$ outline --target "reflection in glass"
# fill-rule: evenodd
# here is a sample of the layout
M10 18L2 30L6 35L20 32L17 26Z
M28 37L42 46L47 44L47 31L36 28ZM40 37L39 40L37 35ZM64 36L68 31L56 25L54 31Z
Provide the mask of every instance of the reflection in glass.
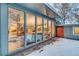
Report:
M79 27L73 27L73 35L79 35Z
M43 40L42 39L42 17L38 16L37 17L37 41Z
M11 8L9 8L8 11L9 15L8 20L8 39L9 37L8 42L8 51L11 52L15 51L15 50L20 48L24 46L24 12Z
M35 30L36 32L35 27L35 15L28 13L30 14L26 14L26 39L27 45L34 43L35 43Z
M44 31L43 36L43 40L46 40L48 37L48 30L47 19L44 19Z
M48 20L48 38L51 38L51 30L52 32L51 20Z
M52 37L54 37L54 21L52 21Z

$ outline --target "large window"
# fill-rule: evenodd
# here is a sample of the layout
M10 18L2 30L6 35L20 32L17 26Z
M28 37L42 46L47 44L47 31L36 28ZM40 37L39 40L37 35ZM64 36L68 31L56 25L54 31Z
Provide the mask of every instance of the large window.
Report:
M41 16L37 16L37 38L36 36L37 40L38 41L42 40L42 33L43 35L42 30L42 17Z
M79 27L73 27L73 34L75 35L79 35Z
M8 42L8 51L11 52L15 51L15 50L20 48L24 46L24 12L11 8L8 9L8 15L9 13L8 18L8 39L9 37Z
M48 20L48 38L51 38L51 30L52 32L51 20Z
M26 15L26 39L25 39L27 43L27 45L34 43L35 43L36 39L35 41L35 31L36 33L35 26L35 15L29 13L27 14Z
M46 40L48 37L47 38L48 34L48 24L47 26L48 22L47 24L47 19L42 20L44 21L44 26L43 24L44 29L43 33L44 31L43 36L43 40Z

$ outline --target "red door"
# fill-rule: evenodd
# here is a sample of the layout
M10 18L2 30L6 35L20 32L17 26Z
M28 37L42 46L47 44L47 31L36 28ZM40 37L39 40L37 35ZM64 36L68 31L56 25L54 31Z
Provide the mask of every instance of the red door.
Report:
M56 29L56 36L59 37L64 37L64 30L63 26L57 26Z

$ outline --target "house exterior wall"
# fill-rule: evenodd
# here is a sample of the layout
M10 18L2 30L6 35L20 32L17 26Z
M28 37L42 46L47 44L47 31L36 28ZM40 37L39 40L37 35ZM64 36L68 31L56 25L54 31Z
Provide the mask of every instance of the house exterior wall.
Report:
M7 4L3 4L5 3L1 4L1 42L0 40L1 46L1 55L5 55L9 52L7 51L8 43L8 34L7 36L8 32L8 25L7 27L8 21L8 13L7 15L8 11L7 13L8 9L6 8L8 8Z
M8 18L9 16L8 16L8 9L9 7L14 8L18 10L20 10L23 11L24 13L26 13L26 14L24 14L24 20L26 20L26 14L27 14L27 12L30 12L33 13L35 16L36 17L40 15L42 18L46 18L46 19L51 20L51 18L49 16L47 16L43 13L44 11L43 11L44 9L43 10L41 9L41 6L38 7L38 6L34 7L34 9L33 8L31 8L32 7L32 5L30 7L28 3L28 7L26 7L26 5L22 5L22 4L5 4L5 3L1 4L1 13L0 14L1 14L1 19L0 20L1 21L1 32L0 33L1 35L0 35L0 43L1 44L0 47L2 48L0 50L1 50L1 55L9 55L10 53L8 52ZM25 46L22 49L18 49L18 50L12 52L15 53L20 50L20 51L22 50L25 49L31 46ZM26 23L24 24L25 27ZM33 6L35 6L34 4ZM36 9L35 11L34 9ZM37 18L35 18L37 20ZM38 43L38 42L35 42ZM33 45L35 45L33 44ZM29 8L28 7L29 7ZM42 7L43 8L43 7ZM40 9L40 10L39 9ZM39 10L39 11L38 10ZM38 12L37 12L38 11ZM42 11L42 12L41 11ZM31 45L32 46L32 45Z
M0 43L1 41L1 3L0 5ZM1 54L1 42L0 44L0 56Z
M73 27L79 27L79 25L74 25L72 26L64 26L64 36L65 38L69 38L77 40L79 40L79 35L74 35L73 32Z
M45 7L43 3L26 3L28 4L24 3L19 4L22 5L26 7L26 6L30 8L39 12L45 15L46 15L46 11Z

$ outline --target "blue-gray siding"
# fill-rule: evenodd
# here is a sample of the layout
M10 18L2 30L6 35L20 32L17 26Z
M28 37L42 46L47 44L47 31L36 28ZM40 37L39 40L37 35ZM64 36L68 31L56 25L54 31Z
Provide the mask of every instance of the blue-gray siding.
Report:
M79 27L77 24L77 26L75 25L71 26L64 26L64 37L68 38L75 39L79 40L79 35L73 35L73 27Z

